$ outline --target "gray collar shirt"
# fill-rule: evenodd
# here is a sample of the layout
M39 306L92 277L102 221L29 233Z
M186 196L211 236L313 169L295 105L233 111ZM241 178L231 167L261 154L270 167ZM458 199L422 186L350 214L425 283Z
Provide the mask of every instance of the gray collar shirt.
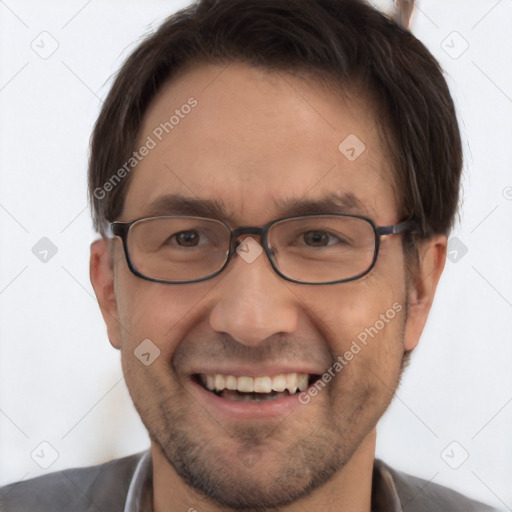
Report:
M0 512L151 512L153 479L150 450L95 466L65 470L18 482L0 488ZM372 512L497 512L497 510L448 488L437 484L393 469L377 458L374 462L372 485Z
M395 472L380 460L376 459L374 463L372 486L372 512L413 512L417 510L429 510L433 512L464 510L466 512L473 510L486 511L490 509L483 505L477 503L477 508L466 508L470 506L461 502L462 508L437 508L433 503L441 505L442 501L437 502L433 496L422 496L429 483L401 473ZM152 512L152 500L151 496L152 482L152 472L150 455L147 451L139 461L135 469L128 491L124 512ZM416 480L421 484L410 489L403 485L403 480ZM453 499L455 492L433 484L435 488L446 489L446 500ZM395 477L400 481L400 487L402 491L402 496L398 493ZM420 508L415 507L415 500L420 504ZM454 507L458 506L454 499Z

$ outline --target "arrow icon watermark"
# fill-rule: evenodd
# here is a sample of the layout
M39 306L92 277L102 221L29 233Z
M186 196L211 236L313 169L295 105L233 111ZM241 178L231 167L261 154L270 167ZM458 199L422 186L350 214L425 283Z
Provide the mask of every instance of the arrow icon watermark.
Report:
M32 253L43 263L47 263L57 254L58 250L57 246L47 237L42 237L32 248Z
M150 339L145 339L138 345L134 351L134 354L144 366L148 366L152 364L160 355L160 350L157 345L153 343Z

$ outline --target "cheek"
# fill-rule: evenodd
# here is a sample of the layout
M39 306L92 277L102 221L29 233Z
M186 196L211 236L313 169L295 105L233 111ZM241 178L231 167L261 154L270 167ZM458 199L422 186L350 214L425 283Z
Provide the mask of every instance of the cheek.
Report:
M210 283L202 283L201 286L195 285L169 285L147 281L130 274L120 276L119 283L120 289L116 296L122 298L118 303L118 308L122 331L123 345L133 348L139 344L142 340L149 339L158 346L163 355L170 356L189 326L189 322L200 313L203 299L214 285Z
M310 312L309 318L314 320L316 329L323 334L329 346L333 360L339 364L331 367L333 378L331 402L334 410L355 412L360 408L364 408L369 415L387 406L394 390L400 373L400 366L403 354L403 335L405 316L405 294L401 285L400 276L389 272L385 278L375 272L364 279L351 283L344 283L331 287L326 287L324 291L314 290L302 297Z
M317 329L329 340L333 350L340 354L347 348L347 342L357 339L363 340L377 329L380 335L385 336L404 321L398 319L401 311L405 311L405 293L400 281L400 277L390 274L384 278L376 272L362 279L351 283L343 283L322 289L311 289L307 295L302 293L301 301L306 305L305 312L316 325Z
M348 418L349 423L373 425L388 407L399 382L403 352L403 335L405 315L405 309L398 301L381 310L367 309L366 313L374 316L359 318L350 327L346 327L338 339L335 350L336 359L338 363L330 396L331 410L340 412L342 416ZM374 318L373 322L367 319Z

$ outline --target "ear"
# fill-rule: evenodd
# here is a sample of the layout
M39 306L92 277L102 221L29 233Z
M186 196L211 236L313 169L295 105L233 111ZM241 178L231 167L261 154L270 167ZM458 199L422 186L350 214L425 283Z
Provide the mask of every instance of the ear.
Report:
M107 327L107 333L111 344L117 349L121 349L121 341L119 323L119 316L114 287L114 280L113 261L111 253L110 239L102 238L95 241L91 244L90 263L90 279L96 295L102 315Z
M408 299L409 305L405 333L405 342L404 349L407 351L413 350L417 345L427 320L434 298L435 292L446 262L447 242L446 236L442 235L437 235L422 243L418 251L418 264L416 274L410 284L408 292Z

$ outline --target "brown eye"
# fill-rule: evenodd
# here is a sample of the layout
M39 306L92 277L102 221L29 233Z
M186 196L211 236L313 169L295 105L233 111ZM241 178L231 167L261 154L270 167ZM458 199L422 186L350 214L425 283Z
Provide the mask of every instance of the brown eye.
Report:
M311 231L304 234L304 238L305 242L309 245L313 245L317 246L318 244L325 245L325 242L328 242L328 236L325 232L317 231Z
M338 244L342 244L346 243L345 240L337 236L335 236L325 231L309 231L303 234L306 245L314 247L327 247ZM331 239L333 242L329 243Z
M177 241L179 245L183 246L188 247L196 246L198 242L199 238L197 231L184 231L175 235Z

